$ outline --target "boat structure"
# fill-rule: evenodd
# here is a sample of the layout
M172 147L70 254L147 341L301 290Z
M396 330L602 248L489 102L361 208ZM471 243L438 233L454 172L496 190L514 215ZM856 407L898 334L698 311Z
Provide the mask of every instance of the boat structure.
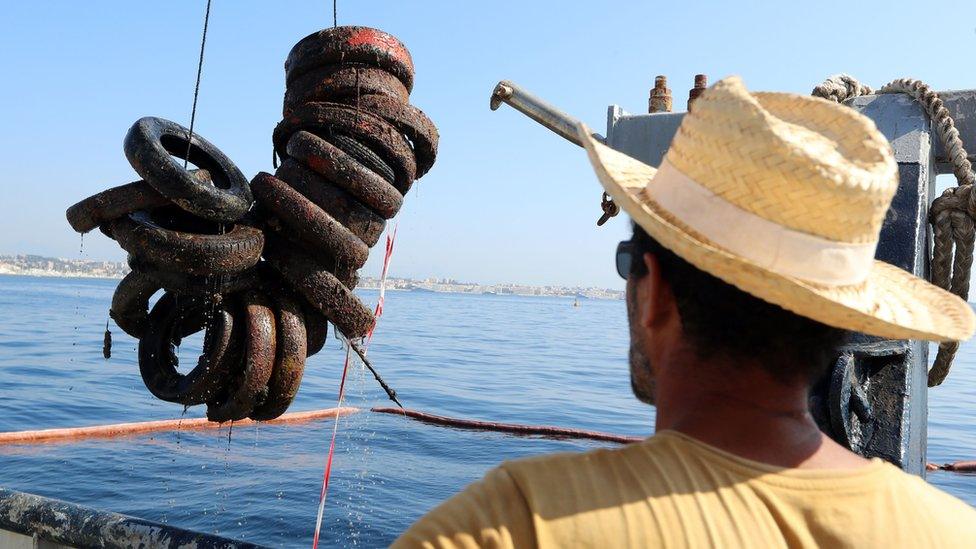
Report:
M926 342L882 339L856 334L810 397L810 409L824 433L864 457L879 457L913 474L926 474L927 398L932 376L929 372L929 350ZM942 116L949 116L962 142L976 143L976 90L932 92L924 87L918 98L882 89L880 93L866 93L866 87L851 85L862 93L839 98L849 107L871 118L892 145L899 170L899 186L885 221L875 257L923 278L931 279L931 256L945 255L945 250L932 250L933 231L930 224L930 208L936 198L936 175L952 173L962 147L946 147L937 130L945 121L935 124L925 106L943 106ZM606 145L655 167L659 166L685 113L672 111L672 96L665 76L658 76L650 92L648 113L630 113L615 104L608 107L606 135L594 135ZM578 136L579 121L514 83L501 80L490 97L493 111L506 103L572 143L581 146ZM688 97L689 108L706 86L706 75L697 75ZM955 277L965 277L968 288L969 269L959 263L964 254L956 254ZM617 212L604 196L599 224ZM923 86L915 81L905 81L909 91ZM841 87L854 79L840 81Z

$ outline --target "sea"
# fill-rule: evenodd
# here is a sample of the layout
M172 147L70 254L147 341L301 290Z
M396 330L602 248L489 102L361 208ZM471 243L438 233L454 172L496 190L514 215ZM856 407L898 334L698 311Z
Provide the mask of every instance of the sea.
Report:
M493 421L544 424L641 436L653 432L654 410L631 397L626 361L628 340L623 301L559 298L388 291L383 316L368 350L372 362L408 408L444 415ZM333 420L306 423L225 427L216 430L162 432L129 437L0 447L0 486L264 545L291 547L311 546ZM203 406L188 408L154 399L146 390L137 371L137 342L110 324L115 339L111 359L102 357L102 337L116 280L0 276L0 432L204 416ZM390 405L380 387L361 365L350 370L345 404L363 410L340 420L332 475L325 507L320 545L330 547L384 547L427 511L505 460L555 452L579 452L613 445L609 443L557 440L431 426L392 415L368 413L369 407ZM937 463L976 458L976 345L964 344L946 384L930 391L928 459ZM324 350L308 360L303 382L291 412L335 407L345 353L339 341L331 337ZM928 481L976 505L976 476L939 471L928 474ZM183 364L195 364L202 339L194 336L179 347ZM379 295L374 291L360 291L363 301L373 305Z

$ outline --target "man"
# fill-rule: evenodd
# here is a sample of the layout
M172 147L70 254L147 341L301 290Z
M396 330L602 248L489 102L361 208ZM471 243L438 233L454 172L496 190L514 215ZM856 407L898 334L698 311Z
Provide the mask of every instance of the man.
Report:
M580 133L605 191L634 219L634 238L618 247L617 269L627 280L627 305L631 334L630 367L634 394L657 407L655 436L619 449L533 458L505 463L419 521L396 544L401 547L619 547L976 547L976 512L966 504L879 460L867 460L848 451L819 431L806 406L810 385L824 374L849 330L894 339L963 340L974 331L974 316L967 303L899 269L873 259L881 224L897 186L897 167L888 144L870 120L845 107L814 98L778 93L749 93L737 78L728 78L704 93L685 117L660 168L656 170L593 141L584 127Z

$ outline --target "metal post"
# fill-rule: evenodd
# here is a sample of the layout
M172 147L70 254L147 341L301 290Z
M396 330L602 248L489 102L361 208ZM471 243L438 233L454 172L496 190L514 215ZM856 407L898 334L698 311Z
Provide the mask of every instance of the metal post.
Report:
M538 97L526 91L510 81L501 81L496 86L492 94L490 104L491 110L497 110L502 103L506 103L557 134L578 146L583 146L578 137L577 130L580 121L572 117ZM596 133L591 135L602 143L606 140L600 135Z

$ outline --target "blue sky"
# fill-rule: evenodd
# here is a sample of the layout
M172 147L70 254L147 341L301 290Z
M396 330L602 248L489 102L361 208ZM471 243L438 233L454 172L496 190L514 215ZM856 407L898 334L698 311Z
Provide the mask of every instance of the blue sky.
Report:
M507 108L491 113L487 98L498 79L513 80L603 131L607 105L618 104L632 112L642 112L655 74L666 74L680 108L695 73L707 73L712 81L729 74L741 74L750 88L805 93L830 73L849 72L875 87L902 75L922 78L940 89L974 88L976 80L964 63L976 47L976 9L971 3L938 2L921 10L918 2L754 2L392 1L338 1L339 23L373 26L397 35L411 49L418 73L411 101L430 115L441 131L438 165L409 194L399 218L398 245L392 269L393 276L448 277L473 281L622 287L611 261L615 243L629 233L623 215L597 230L599 188L582 151ZM5 4L0 22L0 117L4 131L0 132L0 253L30 253L79 258L79 237L65 223L64 208L94 192L137 179L122 154L121 141L132 121L149 114L188 124L205 0L163 2L21 2ZM271 171L271 131L279 119L284 84L283 61L290 47L306 34L331 25L331 2L214 0L196 128L229 155L249 177L262 170ZM96 232L85 238L84 258L121 260L124 256L115 244ZM376 249L363 273L377 274L381 254Z

